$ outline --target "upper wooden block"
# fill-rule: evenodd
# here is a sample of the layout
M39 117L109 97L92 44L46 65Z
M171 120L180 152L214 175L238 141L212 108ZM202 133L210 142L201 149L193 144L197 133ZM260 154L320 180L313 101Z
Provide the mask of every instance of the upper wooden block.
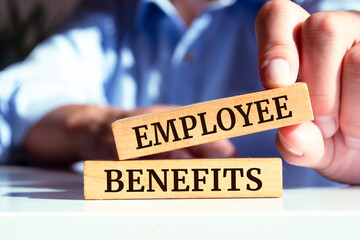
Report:
M313 115L306 83L297 83L291 86L220 99L186 106L159 113L143 115L119 120L113 123L112 127L118 154L120 160L135 158L210 142L286 126L313 120Z

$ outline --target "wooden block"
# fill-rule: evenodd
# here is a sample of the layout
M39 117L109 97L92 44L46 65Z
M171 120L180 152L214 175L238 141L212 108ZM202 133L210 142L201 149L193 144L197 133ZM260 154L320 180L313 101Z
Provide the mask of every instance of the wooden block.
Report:
M307 87L305 83L298 83L291 86L269 90L211 101L191 105L160 113L144 115L125 119L120 119L112 124L113 131L119 158L120 160L129 159L191 146L267 130L313 120L313 115L310 103Z
M282 196L282 163L280 158L249 158L247 159L209 159L153 160L111 161L86 161L84 165L84 195L85 199L146 199L169 198L226 198L257 197L278 197Z

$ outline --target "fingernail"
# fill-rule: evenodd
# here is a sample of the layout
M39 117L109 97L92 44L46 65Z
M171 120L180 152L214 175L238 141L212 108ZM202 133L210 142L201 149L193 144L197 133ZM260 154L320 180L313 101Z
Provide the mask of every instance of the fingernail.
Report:
M279 139L282 144L282 145L287 152L292 155L296 157L300 157L304 155L302 151L298 149L288 142L284 136L282 135L280 131L279 130L278 135Z
M181 159L189 159L194 157L190 154L190 153L185 150L175 150L172 154L172 158Z
M224 158L226 157L225 154L221 153L218 151L208 151L206 155L207 155L207 158Z
M229 151L224 151L216 150L212 149L212 150L207 151L207 157L210 158L232 158L238 156L238 154L235 148L233 151L227 150Z
M347 146L355 150L360 150L360 139L355 138L347 136L346 137L345 135L344 140Z
M291 73L290 66L288 62L282 59L274 59L267 63L265 67L265 73L264 71L265 79L266 83L270 85L275 87L292 84L294 81L291 77Z
M338 130L338 126L337 122L335 118L330 116L315 116L314 118L314 122L319 128L324 138L329 138L333 136L336 132Z

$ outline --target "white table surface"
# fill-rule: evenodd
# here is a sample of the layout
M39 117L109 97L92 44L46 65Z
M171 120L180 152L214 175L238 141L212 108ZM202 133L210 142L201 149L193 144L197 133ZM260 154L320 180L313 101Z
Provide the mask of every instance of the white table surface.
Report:
M317 239L360 239L360 187L322 188L285 189L282 198L253 199L200 199L160 200L83 200L83 176L80 172L59 171L22 167L0 166L0 239L120 239L138 239L142 238L151 239L241 239Z

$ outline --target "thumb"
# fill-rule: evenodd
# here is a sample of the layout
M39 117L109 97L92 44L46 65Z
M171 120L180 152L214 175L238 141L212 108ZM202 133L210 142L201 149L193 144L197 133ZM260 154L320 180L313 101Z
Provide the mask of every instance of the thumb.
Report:
M255 28L258 47L258 65L261 81L264 87L269 88L275 88L295 83L299 72L299 55L298 51L299 41L299 36L302 24L309 15L309 14L298 5L288 0L274 0L266 3L260 9L256 18Z

